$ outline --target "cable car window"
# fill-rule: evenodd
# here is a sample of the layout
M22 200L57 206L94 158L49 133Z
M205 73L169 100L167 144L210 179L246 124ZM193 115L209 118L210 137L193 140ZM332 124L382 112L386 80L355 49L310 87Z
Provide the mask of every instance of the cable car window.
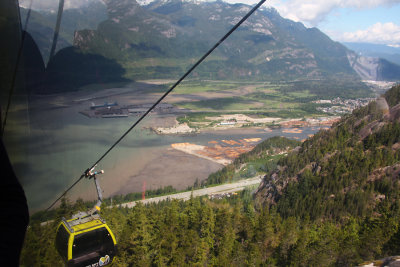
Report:
M68 251L69 234L63 225L60 225L60 226L57 232L56 239L56 247L60 255L65 259L67 259Z
M113 242L111 237L109 233L105 227L103 227L98 229L81 234L77 235L74 240L73 247L73 258L79 257L86 254L94 252L99 252L105 249L113 249Z
M75 237L72 250L73 250L73 258L75 258L91 252L96 251L100 248L101 244L101 239L100 241L97 237L96 231L91 231L75 236Z
M110 234L107 230L106 228L101 228L97 230L100 230L99 233L101 237L103 246L103 249L108 250L113 250L114 248L114 244L112 238Z

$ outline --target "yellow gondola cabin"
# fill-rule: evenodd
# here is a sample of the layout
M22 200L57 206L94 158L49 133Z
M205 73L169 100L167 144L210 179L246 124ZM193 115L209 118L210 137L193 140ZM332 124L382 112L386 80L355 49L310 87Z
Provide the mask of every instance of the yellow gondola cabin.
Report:
M63 259L67 266L91 266L91 267L108 265L112 262L117 251L116 240L112 232L103 219L97 214L92 215L83 215L82 217L78 215L77 218L66 220L63 218L57 229L56 240L56 248Z

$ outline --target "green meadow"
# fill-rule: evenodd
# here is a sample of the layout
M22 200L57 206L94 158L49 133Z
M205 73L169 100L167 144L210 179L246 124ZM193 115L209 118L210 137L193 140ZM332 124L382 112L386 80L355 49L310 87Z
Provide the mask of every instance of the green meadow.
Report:
M295 91L292 85L284 84L280 85L278 84L235 82L195 81L186 82L175 89L174 94L178 94L193 95L193 98L187 101L184 101L174 104L180 108L190 109L193 112L187 114L184 119L180 117L180 121L193 122L207 122L205 114L212 114L216 115L240 113L253 116L262 117L300 118L320 116L324 114L316 109L318 105L311 102L319 98L317 95L306 89Z

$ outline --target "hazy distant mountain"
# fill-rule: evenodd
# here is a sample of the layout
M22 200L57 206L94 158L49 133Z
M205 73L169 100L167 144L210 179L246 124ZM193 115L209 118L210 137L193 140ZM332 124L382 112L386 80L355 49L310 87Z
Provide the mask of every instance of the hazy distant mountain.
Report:
M47 63L50 52L52 39L53 39L55 23L55 19L50 18L38 12L32 10L27 30L35 41L40 51L42 56L45 63ZM61 31L58 38L57 47L57 51L61 49L72 45L72 38L68 38L68 35L63 31ZM26 21L27 10L23 8L20 8L21 20L24 25L25 19Z
M99 23L107 18L106 6L101 2L97 1L93 1L77 9L65 9L62 15L62 19L56 51L72 45L75 31L85 29L95 29ZM32 36L38 45L44 59L44 62L47 63L52 43L57 16L57 12L43 11L33 11L32 9L27 30ZM24 26L28 9L20 7L21 21Z
M399 81L400 73L400 48L392 47L386 45L363 43L344 43L345 46L354 51L354 52L348 54L350 62L354 69L363 79L381 81Z
M250 6L242 4L229 4L221 1L207 2L172 0L157 0L143 6L132 0L105 0L107 16L103 15L95 19L97 12L89 12L84 14L88 23L86 28L74 26L70 19L77 20L72 16L63 16L63 24L76 28L73 40L74 52L95 54L114 61L124 68L127 79L167 78L173 79L180 76L237 22L250 10ZM332 87L326 90L369 90L360 82L360 77L350 64L348 55L353 53L340 43L332 41L329 37L316 28L307 28L302 24L281 17L274 8L264 8L255 13L235 32L205 61L194 71L192 78L213 79L226 79L279 82L284 81L320 81L321 86ZM95 27L93 23L103 16L104 20ZM75 61L68 64L79 64L79 56L74 55ZM62 66L62 62L55 62L51 66ZM71 9L68 12L78 12Z
M398 81L400 76L400 66L394 63L382 58L372 57L368 57L362 56L351 51L348 55L349 60L354 70L359 74L361 78L366 80L383 81Z
M385 45L379 44L363 43L359 43L343 42L344 45L350 49L363 56L372 57L382 58L387 60L398 65L400 65L400 47L393 47Z

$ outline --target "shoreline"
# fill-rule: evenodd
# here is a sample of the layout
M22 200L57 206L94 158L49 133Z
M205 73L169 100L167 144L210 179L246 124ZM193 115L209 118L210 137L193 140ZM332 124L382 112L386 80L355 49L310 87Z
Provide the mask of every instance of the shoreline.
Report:
M72 92L64 94L37 96L31 103L30 130L35 142L25 143L29 150L29 155L20 155L19 145L12 148L12 163L24 162L29 168L21 169L19 173L28 199L28 204L31 210L38 210L47 206L61 191L72 183L79 169L85 169L85 163L105 151L112 140L118 138L118 133L127 129L126 124L134 123L135 118L113 119L91 119L78 113L83 109L90 107L92 102L98 103L115 101L127 105L136 105L153 102L157 95L149 93L143 94L152 85L136 83L126 88L118 88ZM223 118L227 121L233 116L237 116L237 121L260 123L260 125L219 125L208 127L190 128L191 124L181 126L176 119L179 114L159 114L153 113L135 129L136 134L130 135L118 148L118 152L103 162L99 168L104 169L106 173L100 177L105 197L109 196L134 192L141 192L144 180L148 190L171 185L179 190L193 185L196 180L201 181L205 179L212 173L222 168L223 163L204 158L173 149L169 144L182 143L204 144L215 139L232 140L263 136L301 136L305 134L293 133L283 133L282 127L292 128L299 119L283 120L288 124L276 125L277 118L252 118L245 115L227 115ZM69 194L70 201L80 198L86 200L96 199L96 193L92 183L86 180ZM232 155L240 149L231 150L221 143L222 150L210 145L211 149L207 150L208 155L219 156L216 152L223 152L227 155ZM213 139L206 140L208 133ZM45 187L43 194L37 194ZM161 132L153 131L161 127ZM26 137L22 133L16 137ZM225 121L221 120L217 124Z
M148 128L158 135L193 135L201 133L214 133L219 131L221 132L229 130L246 131L262 130L266 132L271 132L277 129L281 129L283 133L302 133L302 128L327 128L331 127L334 123L340 120L340 117L335 116L324 121L321 121L317 123L311 123L292 119L283 121L278 124L274 125L251 126L235 125L227 125L208 127L198 128L194 128L190 127L187 123L180 124L177 122L174 126L168 127L157 127L153 126Z

